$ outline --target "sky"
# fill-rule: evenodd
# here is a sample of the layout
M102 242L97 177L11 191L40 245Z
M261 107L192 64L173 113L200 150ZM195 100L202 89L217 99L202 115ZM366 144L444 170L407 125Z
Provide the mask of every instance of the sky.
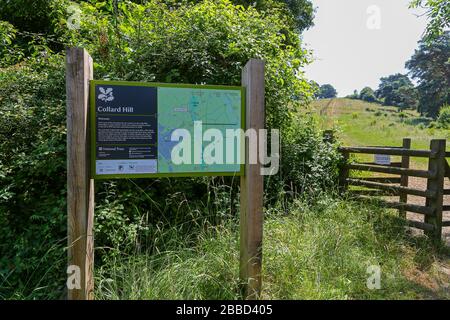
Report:
M377 89L380 78L386 76L397 73L406 73L405 63L413 54L426 27L427 19L423 10L413 10L408 8L409 0L312 0L316 10L314 26L304 33L303 40L307 48L313 51L314 62L305 68L307 78L322 84L331 83L338 92L338 96L345 96L352 93L355 89L359 91L366 86Z

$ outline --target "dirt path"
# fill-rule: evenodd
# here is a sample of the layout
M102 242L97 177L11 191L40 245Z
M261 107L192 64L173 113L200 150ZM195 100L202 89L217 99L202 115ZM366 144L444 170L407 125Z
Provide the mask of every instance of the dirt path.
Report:
M337 102L337 99L333 98L332 98L324 107L320 109L320 114L323 118L327 119L327 127L332 127L332 126L334 122L334 114L335 106Z

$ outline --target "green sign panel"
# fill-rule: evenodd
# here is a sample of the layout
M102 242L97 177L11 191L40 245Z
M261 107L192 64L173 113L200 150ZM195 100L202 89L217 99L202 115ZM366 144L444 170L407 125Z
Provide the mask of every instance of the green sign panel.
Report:
M243 143L242 132L244 128L244 92L243 87L194 85L183 85L93 80L90 85L91 123L91 163L92 177L97 179L118 178L163 177L215 175L243 175L242 148Z

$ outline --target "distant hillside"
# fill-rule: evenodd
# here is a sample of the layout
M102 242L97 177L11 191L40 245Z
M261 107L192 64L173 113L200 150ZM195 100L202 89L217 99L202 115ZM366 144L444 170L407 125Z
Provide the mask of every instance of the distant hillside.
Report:
M323 99L313 102L312 106L318 116L319 121L323 129L336 128L339 132L339 139L346 145L373 145L400 146L403 138L408 137L412 139L412 147L419 149L428 149L430 139L436 139L441 138L450 139L450 130L438 129L429 127L431 120L420 116L415 110L407 110L400 112L397 107L382 106L376 103L370 103L363 101L344 98L335 98L333 99ZM446 150L450 150L450 140L449 145Z

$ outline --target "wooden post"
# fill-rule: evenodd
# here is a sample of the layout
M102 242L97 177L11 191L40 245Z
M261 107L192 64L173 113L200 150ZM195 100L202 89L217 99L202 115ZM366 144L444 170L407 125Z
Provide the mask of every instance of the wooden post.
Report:
M339 183L338 181L339 192L342 193L346 192L348 185L347 178L348 180L350 171L347 165L348 165L349 157L349 152L346 150L341 150L342 156L343 156L342 163L342 164L339 170Z
M245 143L245 175L241 177L240 188L240 277L243 284L243 295L245 299L256 299L260 297L261 287L262 251L263 215L263 177L260 172L261 167L260 163L254 164L249 164L249 142ZM253 129L258 131L264 128L265 116L264 106L265 96L265 90L264 61L256 59L251 59L245 66L242 72L242 84L246 89L246 129Z
M426 234L436 242L441 241L442 229L443 194L445 170L445 160L446 139L435 139L431 140L430 149L433 152L429 159L429 165L428 170L437 174L433 177L427 179L427 190L436 192L436 196L431 198L427 198L426 203L427 206L434 210L434 216L425 216L425 223L433 225L434 229L431 231L427 231Z
M401 160L401 167L407 169L409 168L410 164L410 157L407 155L402 155ZM408 175L405 174L401 174L401 180L400 185L406 187L408 187ZM405 149L410 149L411 147L411 139L409 138L404 138L403 141L402 147ZM401 192L400 193L399 198L399 202L403 203L407 203L407 193ZM404 208L400 208L399 211L399 216L403 218L406 218L406 211Z
M93 299L93 224L94 202L94 181L90 179L89 156L89 132L88 128L89 114L89 82L93 77L93 60L84 48L69 48L66 52L66 83L67 105L67 204L68 226L68 265L74 270L74 275L80 278L75 287L68 285L68 300Z

